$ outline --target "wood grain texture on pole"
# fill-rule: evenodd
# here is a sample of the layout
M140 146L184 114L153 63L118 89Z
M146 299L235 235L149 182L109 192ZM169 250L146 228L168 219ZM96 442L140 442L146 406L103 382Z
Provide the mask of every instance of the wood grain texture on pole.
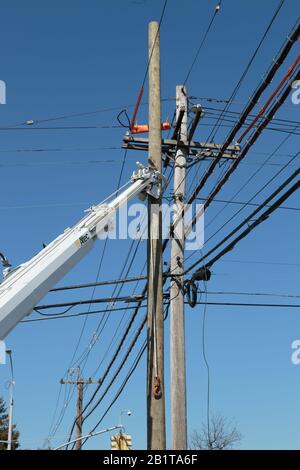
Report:
M166 449L165 414L164 375L164 347L163 290L162 241L162 229L161 200L149 196L148 201L148 288L147 323L148 344L147 359L147 444L149 450ZM162 169L161 140L160 80L160 59L159 26L158 22L150 22L149 27L149 151L148 160L149 166L154 167L161 173Z
M174 192L173 197L174 201L173 222L174 232L171 247L171 253L170 272L177 277L171 280L170 297L170 369L171 391L171 448L175 450L187 449L187 422L186 399L186 375L185 352L185 334L183 277L184 267L184 245L185 241L184 224L183 216L184 212L184 204L185 186L187 147L186 145L179 146L175 156L174 169ZM182 86L176 86L176 114L177 120L181 111L185 110L182 120L180 131L180 139L185 145L187 142L187 117L188 103L186 89Z

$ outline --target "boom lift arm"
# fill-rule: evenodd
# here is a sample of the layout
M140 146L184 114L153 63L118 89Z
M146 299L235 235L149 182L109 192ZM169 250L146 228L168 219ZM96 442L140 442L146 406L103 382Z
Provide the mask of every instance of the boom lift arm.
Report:
M90 208L86 216L71 228L68 228L34 257L7 274L0 286L0 340L4 339L15 326L27 315L31 313L35 306L63 276L89 252L98 238L107 230L112 215L125 202L138 195L149 192L153 197L158 197L158 181L160 177L159 173L155 170L139 165L138 169L133 173L130 186L107 204L99 204Z

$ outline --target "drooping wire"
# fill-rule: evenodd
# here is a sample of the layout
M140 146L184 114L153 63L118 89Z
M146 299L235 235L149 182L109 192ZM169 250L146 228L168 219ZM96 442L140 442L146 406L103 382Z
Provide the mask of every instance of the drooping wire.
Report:
M219 128L218 125L220 121L223 117L223 112L227 111L230 107L232 102L235 98L241 86L243 81L247 74L261 47L273 24L276 18L284 4L285 0L280 0L280 1L270 21L253 54L242 74L231 95L228 102L225 106L221 115L215 126L215 129L213 133L211 133L211 137L209 137L211 141L214 141L217 132Z
M112 407L114 405L126 386L130 378L133 374L137 367L147 347L147 340L145 340L131 366L129 371L126 376L121 385L110 404L99 420L93 428L93 429L90 433L94 432L101 423ZM82 443L82 447L85 444L88 439L87 437Z
M210 31L212 27L217 14L220 10L222 1L218 1L220 2L216 5L214 12L206 30L203 36L190 67L183 83L183 87L186 84L189 78L197 60L200 52Z
M77 343L70 362L70 366L68 368L72 367L72 364L74 360L83 336L86 326L88 318L88 313L85 317ZM97 272L96 282L98 282L103 261L108 241L108 236L105 241ZM60 424L62 421L68 406L71 400L75 390L75 387L73 387L73 392L70 393L68 398L63 407L60 417ZM124 154L122 165L119 176L117 187L117 192L119 191L123 173L124 168L127 154L127 148ZM92 300L95 294L96 286L94 286L91 299ZM55 432L57 431L59 426L55 425ZM91 303L88 310L90 312ZM89 349L87 357L88 357L90 351Z
M138 312L141 305L142 304L138 304L137 309L136 307L135 311L128 324L125 332L118 346L110 363L102 377L102 381L107 376L109 371L112 366L129 331L133 323L134 319ZM85 405L84 409L82 413L88 408L96 396L97 393L101 386L102 382L95 388L97 389L93 392L92 396ZM171 177L173 173L174 169L171 169L169 176L167 180L167 184L171 183L170 182ZM75 425L75 421L74 420L70 434L70 437L73 431ZM93 410L97 407L101 400L101 396L99 401L94 405ZM147 283L144 287L144 291L146 294L147 288ZM141 238L139 238L138 243L139 244L141 240ZM90 412L89 410L88 414L89 416ZM86 417L85 415L84 419L85 421ZM113 377L116 377L116 373L115 376Z
M287 141L291 137L292 133L288 134L276 148L260 166L247 180L242 186L234 195L230 200L231 203L235 198L257 175L261 171L277 152ZM248 202L244 204L244 206L239 209L233 216L228 219L224 225L225 226L234 218L250 203L255 199L257 195L261 193L268 185L288 167L289 167L294 160L299 156L296 154L285 164L282 167L274 176L269 179L267 183L250 198ZM223 207L214 217L209 223L208 225L210 225L228 205L230 203L226 203ZM206 241L208 241L217 233L215 233ZM219 232L223 227L223 226L217 231ZM295 129L299 127L298 124Z
M216 255L207 263L205 264L205 268L210 268L213 264L230 251L243 239L259 225L263 222L268 219L271 214L284 202L300 188L300 179L295 183L263 212L250 223L254 214L252 213L243 221L228 235L222 240L209 252L204 255L201 259L197 261L185 271L185 273L189 272L205 258L230 238L245 225L247 224L247 227ZM300 172L300 168L299 168L291 175L260 205L255 212L255 216L260 211L292 181Z
M211 385L210 368L206 352L206 328L207 302L207 288L206 281L204 281L205 291L205 303L203 311L202 322L202 353L207 372L207 392L206 409L207 431L209 442L210 444L210 406L211 396L210 398L211 390Z
M108 407L101 417L100 419L94 427L92 432L94 432L101 423L114 404L115 404L117 400L123 391L128 382L130 378L133 374L137 367L147 347L149 339L145 339L145 340L140 349L135 359L118 391ZM169 303L168 301L166 308L164 316L164 320L167 318L168 314L167 314L169 307ZM84 445L87 439L83 442L83 446Z
M261 193L263 192L265 188L269 186L284 170L289 167L292 162L299 156L299 151L296 154L292 156L286 164L279 170L245 203L229 218L206 240L206 243L216 236L226 225L230 222ZM230 201L225 204L217 213L208 225L210 225L221 213L228 205L244 188L257 174L263 167L266 162L270 160L277 151L286 143L290 136L289 135L281 142L269 156L265 162L263 162L261 167L253 173L247 181L243 185L234 195ZM193 253L187 257L186 261L190 259L196 253Z
M167 6L168 0L165 0L164 3L159 21L158 29L153 44L150 54L147 64L145 72L142 83L142 86L144 86L146 81L149 68L152 58L154 50L155 45L160 31L165 12Z
M281 0L268 25L256 48L236 85L235 86L231 95L229 99L221 112L221 113L209 134L205 142L213 142L215 138L217 132L222 123L224 118L224 114L227 112L236 96L247 74L267 35L277 16L283 5L285 0ZM210 166L207 172L204 176L201 181L196 187L197 193L203 185L203 181L206 181L211 173L213 168L216 166L220 158L219 156ZM196 173L192 182L197 178L200 169L199 167ZM228 142L231 137L233 130L232 130L226 142ZM241 122L240 118L238 122L235 127L236 128ZM252 102L251 100L245 109L247 109ZM243 114L244 116L245 112L244 110Z
M117 119L119 123L122 127L129 128L130 128L130 120L126 109L122 109L117 116ZM124 124L121 119L121 116L123 116L123 114L127 121L127 124Z

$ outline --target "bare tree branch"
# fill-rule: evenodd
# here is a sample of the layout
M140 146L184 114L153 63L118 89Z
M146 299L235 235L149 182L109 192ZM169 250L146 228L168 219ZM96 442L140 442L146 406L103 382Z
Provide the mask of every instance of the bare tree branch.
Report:
M224 417L219 415L215 415L210 418L209 427L203 423L201 433L195 429L191 437L191 447L196 450L196 449L203 450L221 450L232 449L234 445L241 441L242 435L233 423L229 421Z

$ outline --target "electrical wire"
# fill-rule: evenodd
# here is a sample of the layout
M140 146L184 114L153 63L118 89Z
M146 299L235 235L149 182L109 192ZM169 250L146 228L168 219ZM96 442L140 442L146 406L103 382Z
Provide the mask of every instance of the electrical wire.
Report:
M148 344L149 338L144 341L144 342L139 351L132 365L123 382L114 398L100 419L97 423L94 428L94 430L100 425L104 418L117 400L118 398L121 394L129 380L129 379L132 375L136 369L146 349ZM164 319L168 317L165 311ZM84 441L83 444L84 445L86 441Z
M164 16L168 0L165 0L161 14L158 26L157 32L155 36L151 51L149 57L141 86L138 95L137 101L136 103L131 121L129 119L129 126L128 126L130 130L133 128L137 114L141 101L144 91L144 87L146 80L149 68L152 58L157 39L158 39L159 34L161 26Z
M136 277L132 277L119 279L112 280L102 281L95 283L90 283L80 284L65 286L57 287L50 290L49 292L54 292L68 290L73 290L92 287L96 286L100 286L113 285L121 283L129 283L133 282L147 279L147 277L145 276L134 276Z
M298 55L298 57L288 69L288 70L279 84L272 93L264 105L259 111L259 112L250 123L237 140L237 142L239 145L244 138L250 131L264 114L268 107L272 102L275 98L278 93L288 79L296 68L300 60L300 55Z
M128 302L138 302L143 296L143 294L138 294L140 295L130 296L112 297L100 298L96 298L85 300L80 300L72 302L68 302L52 304L37 305L34 309L37 313L42 314L41 310L63 307L75 307L81 305L86 305L102 303L109 303L113 302L113 303L121 301ZM69 308L64 311L59 313L50 314L52 315L58 315L69 312Z
M115 403L123 391L128 382L130 378L133 374L137 367L147 347L147 340L145 340L130 368L130 369L122 383L120 387L110 404L97 423L94 427L92 432L94 432L101 423L109 411ZM82 443L82 448L88 439L87 437Z
M280 1L272 17L257 46L240 79L239 80L230 98L229 97L229 102L225 105L224 110L225 112L229 108L232 102L235 98L248 72L258 53L268 34L274 22L285 2L285 0L280 0ZM216 134L218 130L218 124L212 136L212 142L215 138ZM249 108L245 110L249 113L253 107L250 108L251 104L249 102ZM220 120L222 118L222 114L221 116ZM260 96L261 92L259 95Z
M58 315L52 314L44 315L43 318L36 318L24 320L21 320L20 323L30 323L38 321L54 320L59 319L74 318L86 315L92 315L102 313L106 313L108 309L101 309L99 310L95 310L87 312L88 311L81 312L77 312L73 314L64 314ZM126 307L113 308L109 311L111 312L116 312L132 310L136 307L133 306L131 307ZM139 308L146 307L146 304L141 304Z
M268 210L272 210L273 204L269 205L269 202L281 192L293 179L297 177L300 172L299 167L295 172L278 187L268 198L264 201L248 216L235 228L224 238L216 245L210 250L202 257L204 259L215 251L224 243L242 228L243 226L248 224L261 210L263 208L268 206ZM300 154L299 151L296 155Z
M116 197L118 195L120 188L122 178L125 164L127 155L127 148L124 153L123 159L120 171L117 185L117 189L115 193ZM102 265L107 246L108 241L108 237L106 237L103 249L98 268L97 276L96 279L96 283L98 282ZM78 346L76 349L76 353L77 351L83 335L84 330L86 326L88 315L85 318L81 333L78 342ZM96 288L96 286L94 286L92 293L91 300L93 301ZM90 353L90 348L85 358L85 363L83 368L85 367L87 359ZM76 362L80 360L80 366L82 362L82 354L80 357ZM92 301L88 307L91 308ZM72 360L73 361L74 360L74 356Z
M159 28L158 31L159 31L163 18L165 11L166 6L167 4L167 0L165 0L164 6L163 9L160 20L159 24ZM120 183L121 178L124 166L126 155L127 152L125 152L125 156L124 157L120 175L119 182ZM153 49L152 49L148 64L147 69L145 75L144 82L146 77L149 65L149 64L151 60ZM80 341L82 336L82 331L79 338L79 342ZM95 289L97 287L94 287L94 291ZM85 325L86 324L84 324L83 329ZM156 37L155 40L156 42ZM105 246L104 249L105 251ZM77 347L76 350L77 352Z
M130 320L126 330L122 338L114 355L104 375L106 377L116 358L120 350L129 331L138 312L141 305L139 303L131 319ZM102 379L101 384L98 385L92 396L88 402L85 406L83 412L85 411L85 410L90 404L96 395L103 381L103 376ZM74 428L75 422L74 422L71 430L70 435L71 437ZM145 294L147 289L145 286L144 290ZM142 239L139 239L139 243L140 241ZM136 252L134 255L135 256Z
M246 204L235 212L230 218L226 220L223 225L207 239L206 243L214 237L230 222L246 207L248 203L254 200L258 194L262 193L266 188L268 186L287 168L289 167L291 162L292 162L300 155L300 151L299 151L273 176L252 196ZM257 170L235 194L233 198L238 195L251 180L257 175L258 171ZM226 206L224 206L216 215L210 222L208 225L213 222L220 213L224 210ZM271 207L266 204L265 207ZM257 205L258 208L262 205ZM272 153L271 155L269 158L272 158Z
M155 38L153 44L149 58L147 64L143 79L142 84L143 87L145 84L149 68L152 58L155 45L161 28L162 22L164 18L165 12L167 6L168 0L165 0L164 3L160 17L158 27L157 33Z
M286 304L264 303L253 303L231 302L216 302L210 301L204 302L200 301L196 303L198 304L196 305L207 305L222 306L226 306L247 307L268 308L300 308L300 304Z
M69 367L68 368L72 367L73 362L75 359L76 354L79 348L86 326L88 318L88 314L86 314L75 348L73 352ZM55 429L56 433L64 417L66 411L74 392L75 388L73 386L73 392L71 392L65 405L61 411L59 425L56 424ZM99 263L97 273L96 282L98 282L101 269L104 257L107 244L108 238L106 238ZM119 191L125 163L126 158L127 154L127 149L124 154L123 160L119 176L117 188L116 193ZM92 300L94 296L95 292L96 286L94 286L91 299ZM88 309L90 310L91 303ZM90 352L88 350L88 355ZM53 433L50 434L53 435Z
M289 304L251 303L229 302L217 302L207 301L207 305L220 305L218 306L227 305L241 306L268 307L281 307L300 308L300 304ZM29 323L31 322L42 321L61 320L66 318L79 316L82 315L86 315L86 312L70 315L54 317L37 318L28 320L23 320L19 323ZM251 296L253 295L264 296L273 296L273 294L253 293L255 294L243 293L219 292L223 295L227 294ZM298 298L298 295L289 295L279 294L274 297L280 297ZM101 310L99 311L92 311L89 313L90 315L103 312L106 310ZM169 301L165 301L163 305L167 306L166 307L166 313L169 307ZM205 305L206 303L201 301L197 301L195 305ZM145 303L138 308L146 308L147 306ZM116 310L123 311L125 308L115 309ZM188 305L190 304L187 301L183 302ZM129 310L133 310L129 307L125 307ZM208 292L208 296L209 294L216 295ZM165 319L168 317L167 313Z
M214 199L213 203L221 203L238 205L242 205L245 207L257 207L261 204L257 203L254 203L242 201L225 200L221 199ZM279 209L296 211L300 211L300 207L281 206L277 208ZM205 201L205 198L197 198L197 200L200 200Z
M271 261L273 262L268 261L254 260L223 260L223 262L235 263L248 264L252 264L269 265L278 266L282 267L280 269L284 266L288 266L289 267L293 266L296 267L300 266L300 263L294 263L280 262L276 261L278 262Z
M38 131L51 130L74 130L95 129L112 129L121 128L124 126L118 125L110 125L112 126L104 125L79 125L77 126L74 125L70 126L62 126L40 127L0 127L0 131L35 131L40 130Z
M293 193L299 189L300 185L300 180L298 180L281 196L267 209L256 219L250 224L231 242L224 248L212 259L207 263L206 262L206 267L209 268L218 260L228 252L232 250L237 243L244 238L255 228L269 217L278 207L283 202L289 198ZM280 188L281 192L289 183L294 178L300 173L300 167L272 194L267 198L265 202L266 204L278 194ZM186 273L190 272L197 265L203 260L200 259L186 270ZM255 211L255 214L262 208L264 207L264 202L259 209L258 207ZM246 218L247 222L246 223L252 219L252 214ZM224 242L221 240L217 246L221 246ZM210 252L205 254L203 258L208 257ZM242 227L245 221L244 221L237 227ZM237 233L235 228L232 232L231 237L233 233ZM211 251L215 251L215 246ZM230 237L226 236L226 240Z
M206 325L207 307L208 303L207 302L207 288L206 283L204 280L205 292L205 303L203 312L202 323L202 354L206 369L207 373L207 391L206 410L206 414L207 428L208 436L210 436L210 412L211 390L211 381L210 368L207 356L206 349Z
M273 176L251 197L247 203L246 203L239 209L218 228L206 241L207 243L213 238L245 208L249 204L273 182L285 169L289 167L292 162L300 156L300 151L290 158L290 160ZM230 202L234 201L233 200L257 175L277 152L287 141L290 137L290 133L275 149L261 165L247 180L237 192L235 193ZM229 203L226 203L217 213L209 223L207 226L214 222L219 215L225 210ZM186 260L186 261L190 259L193 255L192 253ZM256 205L256 207L260 207L260 205ZM266 203L266 207L269 207Z
M122 345L124 340L125 340L127 333L128 335L129 330L139 309L139 305L138 304L137 308L129 322L128 326L129 328L127 328L121 341L119 344L119 345L115 354L114 353L113 361L110 362L109 368L111 367L114 361L117 356L117 353ZM167 184L169 184L172 173L172 169L171 171L168 178ZM146 294L146 291L147 287L145 285L143 293L144 291ZM105 375L106 377L109 370L106 370ZM95 392L96 392L96 394L100 387L98 385L98 387ZM95 394L94 392L92 399L90 401L94 398ZM86 408L89 404L89 403L84 407ZM139 241L139 243L141 239L140 237ZM135 257L136 253L136 251L134 255ZM74 428L74 423L73 426Z
M212 162L204 175L198 183L188 200L188 204L191 204L200 191L204 186L218 164L222 155L230 144L237 133L241 128L249 114L257 103L260 97L273 78L275 74L286 57L294 44L298 39L300 31L300 24L296 28L294 27L271 66L265 77L252 95L234 127L229 134L218 155ZM226 105L222 111L220 116L209 135L206 141L214 140L218 128L218 124L221 124L224 113L227 112L237 93L266 37L279 12L285 2L281 1L272 17L270 22L243 73L235 87Z
M278 110L283 104L287 98L290 92L291 87L294 80L297 80L300 76L299 70L296 75L288 83L280 97L278 98L273 106L254 132L243 148L238 158L232 162L229 168L225 173L221 180L210 193L204 204L204 210L206 209L214 198L222 188L231 175L235 170L239 164L247 154L250 149L254 144L263 131L270 120ZM194 217L193 221L196 219Z
M102 147L86 148L81 147L69 148L61 148L57 147L53 148L28 148L6 149L0 149L0 153L29 153L34 152L38 153L47 152L81 152L93 151L106 150L120 150L120 147L114 146L100 146Z
M283 124L293 126L299 124L299 121L292 120L280 118L273 118L271 122L275 125L281 125ZM210 107L205 107L205 113L204 117L207 116L212 116L218 118L223 111L222 108ZM232 120L227 122L237 123L235 118L240 116L242 112L238 111L234 111L228 110L227 111L223 113L228 119ZM255 118L255 115L250 112L248 114L244 124L245 126L249 123L251 119Z
M220 10L222 1L219 1L214 10L214 12L209 23L207 28L202 38L193 60L190 67L189 68L187 74L183 83L183 86L185 86L189 78L197 60L201 50L212 27L215 19Z

